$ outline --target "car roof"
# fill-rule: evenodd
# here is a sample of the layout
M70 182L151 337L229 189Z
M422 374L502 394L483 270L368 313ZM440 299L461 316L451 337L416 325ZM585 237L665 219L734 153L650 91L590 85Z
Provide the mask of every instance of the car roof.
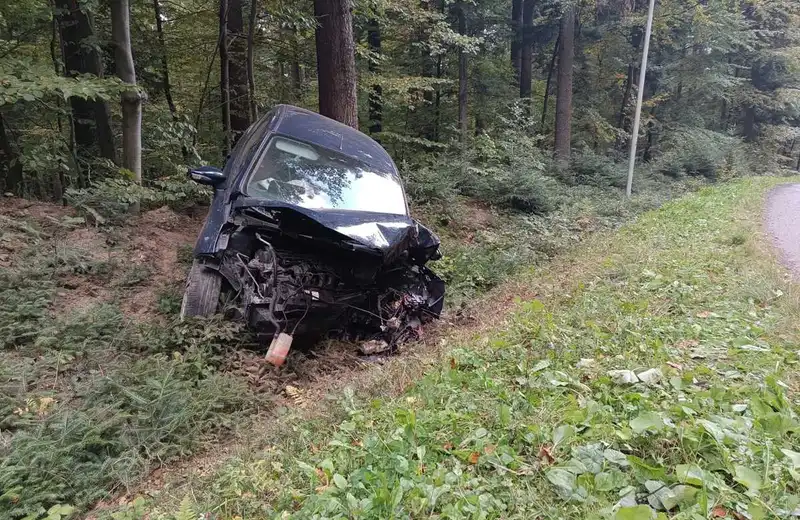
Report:
M288 137L315 144L357 159L364 163L385 173L397 174L397 168L389 155L378 143L368 136L351 127L311 111L290 105L277 105L276 110L276 122L274 128L275 132Z

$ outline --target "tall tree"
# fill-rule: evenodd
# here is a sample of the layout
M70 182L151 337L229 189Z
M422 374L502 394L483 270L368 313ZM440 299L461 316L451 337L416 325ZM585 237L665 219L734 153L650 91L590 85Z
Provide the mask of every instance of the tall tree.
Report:
M258 109L256 101L255 88L254 54L255 46L255 34L257 22L258 4L258 0L250 0L250 9L247 38L247 70L248 92L249 110L250 120L255 121L258 117Z
M571 133L574 42L575 20L575 6L567 5L561 19L560 30L560 40L557 87L555 142L555 156L560 169L565 170L569 167L571 143Z
M6 127L2 114L0 112L0 185L4 192L10 192L18 195L22 195L23 173L22 164L19 159L19 155L13 146Z
M520 98L530 98L532 90L532 72L533 50L534 37L533 18L535 6L535 0L524 0L522 11L522 43L520 63L519 85L520 89Z
M103 77L103 65L96 41L88 9L77 0L55 0L61 37L65 76L76 77L82 74L92 74L98 77ZM116 153L109 111L105 102L99 99L89 100L76 96L70 96L70 105L73 117L76 154L85 163L91 162L98 152L100 156L116 162Z
M173 99L169 73L167 54L167 47L163 28L163 24L160 0L153 0L153 4L159 47L162 81L162 88L173 122L178 120L177 109Z
M545 86L540 127L540 133L544 134L545 130L546 119L548 111L549 100L552 78L560 46L560 37L556 39L556 40L550 62Z
M244 28L242 0L227 0L228 10L226 21L227 53L229 68L229 82L230 120L232 145L236 143L250 125L250 104L247 68L247 40Z
M370 134L379 134L382 130L382 87L379 83L375 83L370 87L369 100L369 128ZM379 62L381 50L381 36L379 22L374 18L369 21L368 32L368 43L370 52L374 55L370 56L368 68L371 73L376 74L380 72Z
M467 109L468 111L468 83L467 54L462 44L459 48L459 75L458 108L458 119L460 134L462 141L466 141L468 128ZM458 31L461 36L467 35L466 15L463 3L460 3L457 8L458 26Z
M511 43L511 62L517 76L519 76L521 66L522 30L523 0L512 0L511 23L512 38Z
M353 38L351 0L314 0L314 11L317 22L316 41L319 94L319 110L321 114L358 129L358 117L355 58L355 44Z
M228 45L227 22L229 7L229 0L219 0L219 37L218 41L220 61L220 102L222 121L224 146L223 147L223 153L227 156L231 150L232 135L231 126L229 64Z
M130 20L128 0L111 0L112 36L115 49L115 63L118 76L129 88L121 94L122 119L123 157L122 166L133 172L136 182L142 182L142 164L141 160L142 150L141 135L142 113L142 98L136 86L136 76L131 47L130 32Z

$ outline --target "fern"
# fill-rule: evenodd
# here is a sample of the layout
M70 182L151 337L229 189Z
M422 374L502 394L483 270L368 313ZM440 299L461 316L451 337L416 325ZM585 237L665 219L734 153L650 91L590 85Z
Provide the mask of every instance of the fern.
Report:
M199 514L194 510L192 501L187 494L182 500L180 504L179 509L175 516L175 520L198 520Z

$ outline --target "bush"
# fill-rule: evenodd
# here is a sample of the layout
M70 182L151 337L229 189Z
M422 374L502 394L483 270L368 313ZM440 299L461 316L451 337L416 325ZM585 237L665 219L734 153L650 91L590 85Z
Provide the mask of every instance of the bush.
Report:
M186 179L177 177L154 181L144 186L123 178L106 178L85 189L67 189L65 196L69 204L92 214L95 219L99 217L113 222L127 219L131 207L138 203L142 210L152 209L166 205L174 209L181 209L198 204L207 204L209 200L208 190Z
M694 128L678 128L666 133L662 145L665 151L654 163L653 168L659 173L674 178L679 178L685 176L700 176L713 180L719 179L723 171L737 171L736 166L729 164L729 159L734 157L736 148L741 145L740 140L716 132Z
M143 475L154 461L164 461L188 454L197 447L201 434L230 427L246 406L250 394L243 384L215 372L208 364L207 353L196 350L170 357L161 355L151 356L108 374L89 390L84 402L76 410L63 405L50 412L31 413L38 418L33 429L19 432L11 441L10 449L0 464L0 517L12 519L20 518L31 513L43 512L53 504L66 503L83 507L104 496L110 485L128 486Z
M582 152L573 154L570 166L575 183L578 184L600 187L609 187L624 188L626 184L626 173L622 164L617 163L611 158L607 156L598 154L590 149L587 149Z

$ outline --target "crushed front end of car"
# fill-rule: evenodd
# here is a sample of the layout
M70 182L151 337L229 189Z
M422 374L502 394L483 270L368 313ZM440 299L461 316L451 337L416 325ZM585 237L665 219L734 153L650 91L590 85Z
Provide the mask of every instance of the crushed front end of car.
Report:
M326 337L333 336L359 342L363 355L394 351L399 344L421 338L424 324L440 315L444 302L445 284L425 264L439 258L439 240L431 231L407 216L330 210L320 211L274 202L268 204L256 199L242 199L235 204L227 230L222 236L224 246L214 266L227 283L221 310L227 317L243 321L264 339L273 341L268 359L280 365L290 345L309 345Z

